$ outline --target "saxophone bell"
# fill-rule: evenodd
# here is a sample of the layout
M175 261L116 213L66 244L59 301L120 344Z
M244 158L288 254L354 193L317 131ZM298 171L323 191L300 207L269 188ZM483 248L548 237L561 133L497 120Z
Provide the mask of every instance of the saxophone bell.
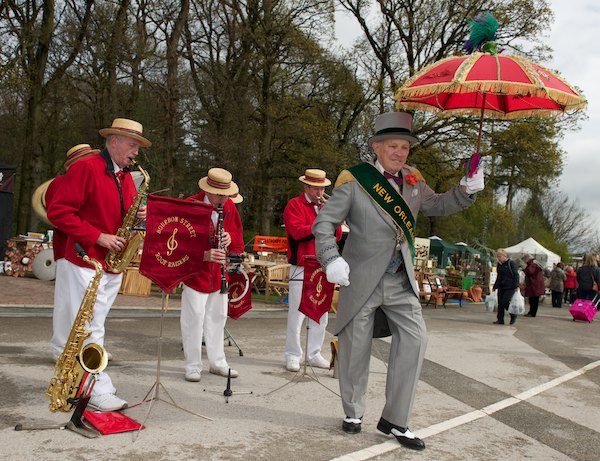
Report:
M79 362L84 371L93 374L102 372L106 367L108 363L108 356L105 349L100 345L96 343L89 343L83 347L79 354Z

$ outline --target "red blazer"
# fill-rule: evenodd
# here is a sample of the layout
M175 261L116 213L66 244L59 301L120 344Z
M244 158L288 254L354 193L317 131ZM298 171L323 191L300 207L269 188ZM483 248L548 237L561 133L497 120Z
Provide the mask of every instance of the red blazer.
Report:
M314 208L314 204L308 201L303 191L299 196L292 198L285 207L283 215L287 238L287 258L289 263L298 266L304 266L303 258L307 255L315 256L316 254L314 235L312 233L312 226L316 218L317 214ZM336 231L336 239L339 243L342 235L342 230L340 226Z
M54 226L53 240L52 243L54 260L57 261L64 257L68 238L67 234ZM45 195L46 209L48 209L50 203L53 199L56 192L60 187L64 177L61 175L55 177L48 187Z
M216 263L204 261L202 271L185 279L184 283L195 290L204 293L212 293L219 290L221 286L221 265ZM229 232L232 240L227 253L240 253L244 252L243 231L240 215L235 205L231 200L227 200L223 208L223 230ZM211 221L210 226L210 245L213 249L217 247L217 239L215 235L216 230ZM192 201L204 201L205 193L203 191L186 199Z
M55 192L47 211L48 219L60 230L68 235L65 258L80 267L92 267L76 255L74 244L79 243L90 257L102 263L104 270L106 270L105 259L108 249L95 244L101 233L115 234L122 224L124 216L133 202L136 192L135 185L129 173L123 175L122 186L123 205L122 207L118 188L112 172L112 161L105 149L102 153L89 155L72 164L64 176L59 188Z

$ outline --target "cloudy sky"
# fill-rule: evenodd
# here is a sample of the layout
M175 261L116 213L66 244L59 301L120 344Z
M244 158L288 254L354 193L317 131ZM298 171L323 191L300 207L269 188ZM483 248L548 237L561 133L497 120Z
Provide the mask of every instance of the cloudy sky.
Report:
M552 62L542 63L546 67L560 71L564 79L581 89L588 101L587 114L588 118L582 125L580 131L567 132L561 144L566 153L563 174L560 179L560 191L566 194L572 199L578 201L579 205L600 223L600 203L597 199L600 183L600 51L597 28L600 23L600 2L596 0L551 0L550 4L555 14L554 24L547 33L546 43L554 50ZM341 43L348 44L358 31L358 27L352 18L340 13L336 17L336 37Z
M563 174L560 181L560 189L570 197L578 200L581 207L590 213L600 224L600 204L597 200L600 172L600 79L598 73L600 69L600 50L597 45L598 29L600 22L600 3L596 0L552 0L551 4L555 14L555 21L548 38L548 43L554 51L553 60L547 67L560 70L565 80L580 87L588 101L588 107L586 111L588 118L582 125L581 130L567 133L562 143L563 149L567 152Z

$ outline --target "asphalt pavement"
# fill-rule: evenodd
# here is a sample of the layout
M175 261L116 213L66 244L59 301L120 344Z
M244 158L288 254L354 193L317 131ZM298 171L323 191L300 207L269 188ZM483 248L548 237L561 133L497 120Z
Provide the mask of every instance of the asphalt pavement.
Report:
M5 460L235 460L364 460L599 460L600 454L600 315L594 323L573 322L567 308L558 309L542 303L537 318L519 318L514 326L493 324L495 314L486 312L482 303L462 304L448 303L446 308L423 308L429 334L429 344L410 424L411 430L424 439L428 448L418 453L402 447L392 438L375 430L383 406L388 342L374 340L363 431L355 436L341 432L342 410L337 382L331 371L309 368L297 374L285 371L283 357L287 304L254 302L254 308L238 320L226 323L233 341L226 341L226 354L231 367L240 372L240 377L231 381L232 395L226 400L227 379L203 372L200 384L184 381L179 318L179 295L170 297L167 313L161 318L162 297L157 292L145 298L120 295L106 322L106 347L114 356L107 369L121 396L130 402L125 415L146 425L144 430L88 439L72 431L59 429L29 430L30 426L65 423L71 414L49 412L45 390L55 368L49 348L53 283L30 278L0 277L0 459ZM27 430L15 431L16 424L23 424ZM162 352L158 368L159 341Z

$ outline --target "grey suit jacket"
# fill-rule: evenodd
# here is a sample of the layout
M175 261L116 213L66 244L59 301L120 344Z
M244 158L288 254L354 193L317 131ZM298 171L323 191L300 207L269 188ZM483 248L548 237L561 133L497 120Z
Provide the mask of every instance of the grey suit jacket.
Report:
M336 318L335 334L339 333L355 316L375 289L386 270L395 250L396 227L391 218L382 211L356 181L349 181L335 188L313 224L312 231L315 236L317 257L324 268L340 256L335 239L335 230L344 220L350 229L343 251L343 256L350 266L349 286L340 288L340 296ZM474 202L474 197L467 195L458 185L444 193L436 194L423 180L414 185L408 185L405 176L414 172L412 168L406 166L400 171L404 178L402 194L416 219L419 210L428 216L448 215L466 208ZM408 244L405 240L400 247L406 270L414 292L418 297L418 287L415 279L412 257Z

